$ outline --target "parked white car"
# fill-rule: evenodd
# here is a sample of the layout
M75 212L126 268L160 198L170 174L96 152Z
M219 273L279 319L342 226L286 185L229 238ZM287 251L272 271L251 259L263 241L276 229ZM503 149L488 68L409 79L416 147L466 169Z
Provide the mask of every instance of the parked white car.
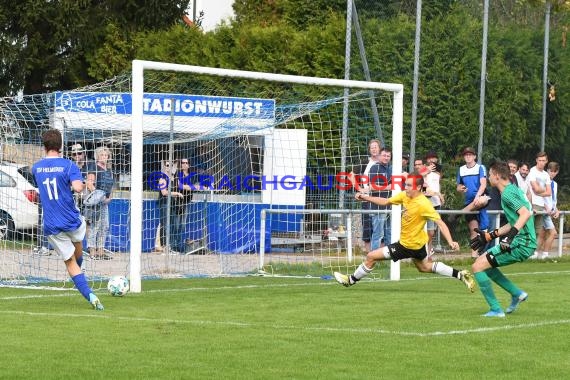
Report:
M39 211L38 202L38 194L29 166L6 162L0 162L0 240L15 236L14 232L34 229L38 227L38 215Z

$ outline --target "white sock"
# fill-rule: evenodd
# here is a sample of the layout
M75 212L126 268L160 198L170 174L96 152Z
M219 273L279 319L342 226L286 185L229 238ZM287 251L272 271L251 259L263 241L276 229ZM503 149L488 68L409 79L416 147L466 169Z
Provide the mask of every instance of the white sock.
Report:
M358 266L353 275L354 278L358 280L362 279L363 278L369 274L373 269L374 268L367 268L364 263L363 263Z
M449 277L453 277L453 268L441 262L433 262L432 265L432 272L440 275Z
M545 251L543 251L542 254L543 257L545 257L549 255L549 252Z
M389 246L386 246L382 247L383 251L383 255L386 260L392 259L391 258L390 251L388 247Z

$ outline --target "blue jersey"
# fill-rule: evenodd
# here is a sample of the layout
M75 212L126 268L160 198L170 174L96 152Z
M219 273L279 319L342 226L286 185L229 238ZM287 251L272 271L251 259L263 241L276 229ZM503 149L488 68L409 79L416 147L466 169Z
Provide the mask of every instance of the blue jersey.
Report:
M467 190L465 197L465 203L466 205L472 202L475 198L480 186L480 178L486 178L486 170L483 165L475 164L473 167L469 168L465 165L461 166L457 174L456 183L466 186Z
M82 223L79 210L76 205L71 187L71 183L76 180L83 181L83 177L78 167L72 162L66 158L54 157L48 157L39 161L33 165L32 170L39 192L43 213L43 228L45 235L53 235L62 232L73 231L79 228Z

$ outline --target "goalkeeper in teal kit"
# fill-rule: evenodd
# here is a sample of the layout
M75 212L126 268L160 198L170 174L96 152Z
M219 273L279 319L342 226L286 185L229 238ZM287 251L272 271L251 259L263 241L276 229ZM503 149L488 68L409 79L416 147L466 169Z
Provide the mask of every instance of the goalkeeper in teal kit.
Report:
M490 307L490 311L483 315L487 317L503 317L507 314L514 312L522 302L528 298L528 294L520 289L497 268L524 261L533 255L537 245L531 206L520 188L512 184L509 180L510 171L508 165L502 162L497 162L490 166L488 178L491 185L499 190L501 194L501 205L507 219L508 223L491 232L476 230L478 235L470 241L471 248L483 252L488 242L499 237L499 244L491 248L477 258L472 267L473 274L485 299ZM491 281L497 284L511 295L511 304L504 312L494 293Z

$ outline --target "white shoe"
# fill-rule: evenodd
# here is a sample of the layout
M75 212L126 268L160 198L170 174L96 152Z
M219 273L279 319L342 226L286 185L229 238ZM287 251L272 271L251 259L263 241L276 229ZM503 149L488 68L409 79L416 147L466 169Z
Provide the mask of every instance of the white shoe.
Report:
M459 273L459 279L465 284L469 291L473 293L475 288L475 280L472 274L467 270L461 270Z
M337 282L346 287L347 287L354 285L350 283L349 276L347 275L342 274L338 272L334 272L334 276Z
M37 247L33 249L34 254L45 256L47 256L51 255L51 253L49 249L45 247L41 246L43 247Z

